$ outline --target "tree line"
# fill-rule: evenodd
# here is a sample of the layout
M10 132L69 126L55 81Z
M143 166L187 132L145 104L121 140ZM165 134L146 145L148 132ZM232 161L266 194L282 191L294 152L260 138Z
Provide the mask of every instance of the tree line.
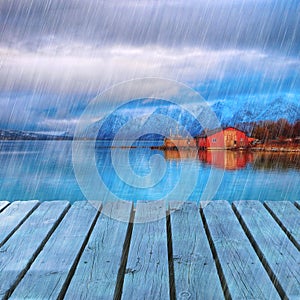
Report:
M248 133L248 135L254 138L258 139L262 141L277 140L294 139L300 136L300 120L297 120L294 124L289 123L287 119L280 119L277 121L263 121L247 123L240 124L236 126L240 129Z

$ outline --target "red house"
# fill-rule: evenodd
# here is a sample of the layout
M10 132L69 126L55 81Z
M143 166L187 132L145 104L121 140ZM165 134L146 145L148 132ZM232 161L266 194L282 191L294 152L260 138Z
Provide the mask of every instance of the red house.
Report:
M233 127L228 127L224 129L220 128L206 132L202 135L197 137L196 138L197 145L199 149L225 149L244 148L248 147L250 142L245 132Z

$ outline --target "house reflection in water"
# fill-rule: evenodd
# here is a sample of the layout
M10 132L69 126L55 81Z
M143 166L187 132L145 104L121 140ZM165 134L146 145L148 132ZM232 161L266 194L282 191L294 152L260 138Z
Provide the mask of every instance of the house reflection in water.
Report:
M199 151L196 149L181 149L180 151L176 150L164 150L164 156L166 160L171 160L194 159L199 159L200 161L218 168L229 170L236 170L241 169L246 167L248 163L253 163L253 155L251 152L245 151L218 150Z
M226 151L218 150L212 151L214 150L210 151L199 151L199 153L198 153L200 161L204 162L218 168L229 170L236 170L241 169L246 167L249 162L253 162L253 155L251 152L243 151Z
M168 149L164 150L164 156L166 160L172 160L191 159L196 159L198 156L198 151L195 147L195 149L181 149L180 151L175 149L176 150L170 150Z

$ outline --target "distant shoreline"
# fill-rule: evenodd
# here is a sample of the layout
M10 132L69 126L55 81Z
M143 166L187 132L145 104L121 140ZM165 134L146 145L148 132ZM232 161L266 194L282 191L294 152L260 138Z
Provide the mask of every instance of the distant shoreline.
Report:
M155 150L163 150L192 151L196 150L201 151L242 151L265 152L289 152L296 153L300 152L300 144L296 143L269 143L265 143L254 145L245 148L241 148L223 149L224 148L216 149L205 149L207 150L198 149L195 147L184 147L180 148L172 147L167 147L163 145L152 145L147 146L131 145L114 145L100 146L100 148L123 149L148 148ZM26 138L3 138L2 139L0 135L0 141L12 142L14 141L18 142L25 141L71 141L75 140L73 137L46 137L34 138L30 137ZM141 142L163 142L160 140L138 140ZM96 141L110 142L114 140L111 139L96 139ZM86 138L84 139L75 139L78 141L93 141L95 140ZM125 141L135 141L133 140L128 140L122 139ZM121 142L122 140L117 140Z

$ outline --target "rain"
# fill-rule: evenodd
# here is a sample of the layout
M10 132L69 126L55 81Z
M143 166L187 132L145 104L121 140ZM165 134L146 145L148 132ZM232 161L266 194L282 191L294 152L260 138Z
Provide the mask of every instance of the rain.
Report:
M300 0L0 0L0 299L7 299L246 299L300 299L300 71Z
M124 1L74 0L66 1L2 0L0 4L0 158L2 167L0 173L0 199L13 200L46 200L65 199L69 201L113 197L132 201L166 199L173 190L180 191L178 197L194 201L207 200L299 200L299 158L300 80L299 76L300 62L300 1L262 0L190 1ZM207 158L207 154L193 151L166 152L160 149L168 135L200 136L204 130L230 126L236 127L257 139L255 150L240 154L227 152L215 157L216 163ZM83 121L82 116L97 97L102 97L95 114L87 122L91 125L79 138L88 140L87 160L93 161L96 175L92 175L82 156L74 159L76 135ZM140 99L134 98L135 79L154 78L174 82L174 86L159 99L154 97L162 87L149 83L138 86ZM187 95L183 97L177 89L177 82L200 94L198 101ZM133 85L128 93L112 96L115 87L126 82ZM101 178L105 186L103 193L96 193L94 185L99 186L99 182L91 177ZM191 185L185 167L197 175L196 182ZM216 184L211 187L213 191L206 195L205 188L214 175ZM121 172L132 174L132 180L125 180ZM260 151L262 144L268 142L267 151ZM129 148L127 154L116 146ZM291 140L291 145L285 147L284 140ZM86 192L86 181L91 184ZM285 152L276 152L282 148Z

